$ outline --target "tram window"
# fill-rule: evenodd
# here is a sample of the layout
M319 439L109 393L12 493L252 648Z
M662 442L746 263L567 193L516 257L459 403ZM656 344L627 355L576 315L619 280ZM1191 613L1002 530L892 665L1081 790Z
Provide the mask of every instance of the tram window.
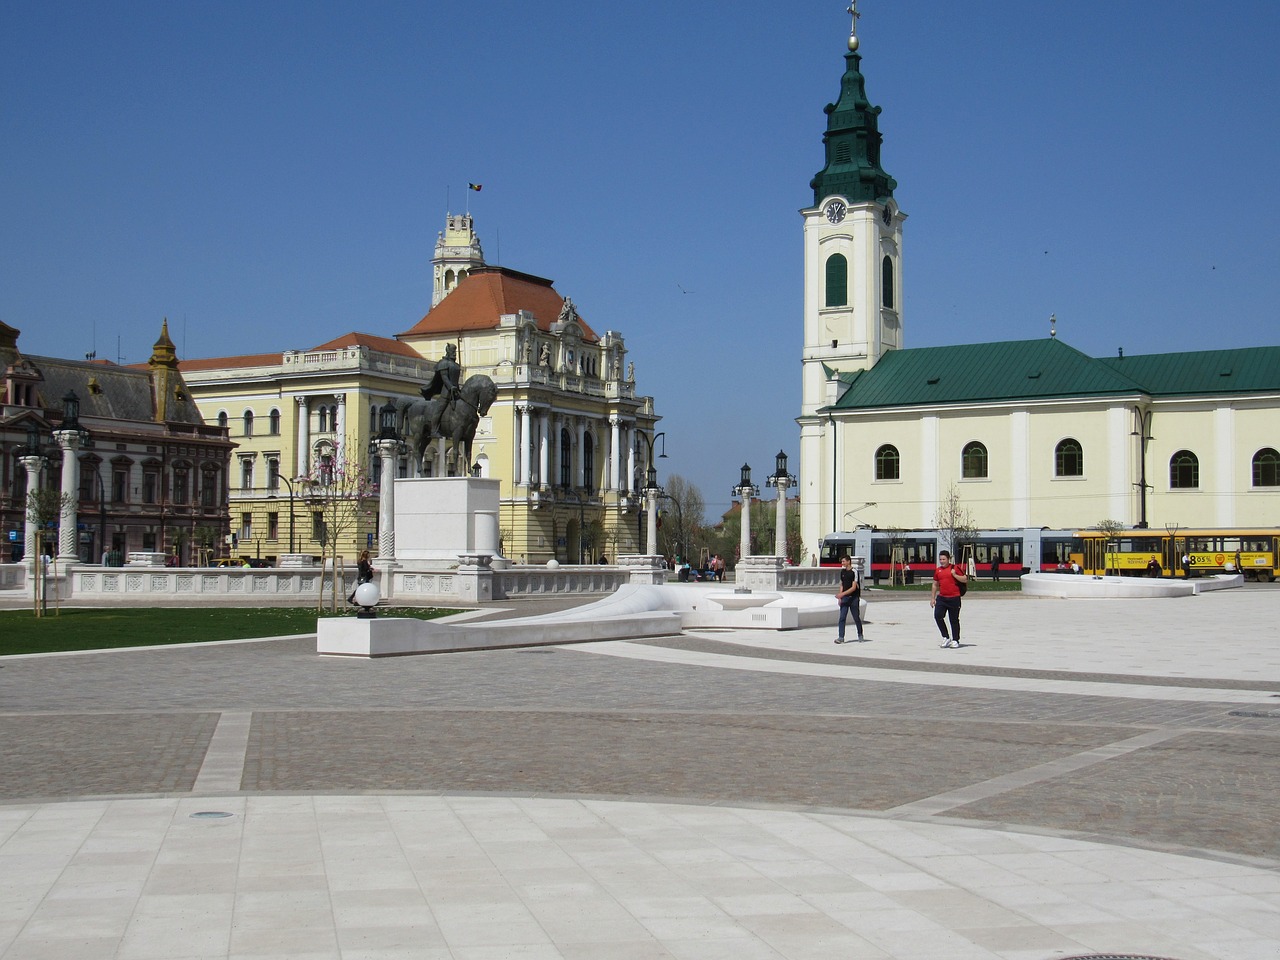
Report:
M890 564L891 558L891 545L886 541L879 540L872 543L872 564L885 565Z
M1242 548L1241 543L1241 539L1237 537L1227 537L1222 540L1220 549L1226 552L1239 552Z
M1066 564L1070 562L1070 554L1073 546L1071 541L1063 540L1042 540L1041 549L1041 563L1055 565ZM1083 552L1082 542L1077 541L1076 552Z

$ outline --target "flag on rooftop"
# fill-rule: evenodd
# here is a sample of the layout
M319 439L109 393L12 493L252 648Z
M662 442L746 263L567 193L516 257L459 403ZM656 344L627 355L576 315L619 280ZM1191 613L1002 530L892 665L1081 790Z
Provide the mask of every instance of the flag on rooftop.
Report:
M482 184L470 183L469 182L468 187L472 190L478 192L482 190Z

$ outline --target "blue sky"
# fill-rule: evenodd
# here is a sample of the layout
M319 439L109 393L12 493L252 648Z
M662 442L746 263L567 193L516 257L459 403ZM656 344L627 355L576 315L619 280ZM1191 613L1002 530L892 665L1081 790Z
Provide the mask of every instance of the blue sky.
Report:
M763 477L781 447L797 468L802 249L799 210L813 202L807 182L822 165L823 105L837 97L848 27L847 0L676 3L492 2L467 6L414 2L213 2L11 2L0 17L0 319L22 330L20 347L33 354L146 359L163 316L186 358L308 347L354 329L388 336L409 329L430 306L430 255L447 210L471 206L488 260L553 279L593 326L625 333L641 392L654 394L667 436L665 468L698 484L712 514L722 511L744 460ZM1093 356L1276 344L1280 277L1280 113L1275 106L1280 5L1260 2L956 2L863 0L860 31L869 98L882 107L883 159L904 212L904 327L908 347L1041 337L1056 313L1059 338Z

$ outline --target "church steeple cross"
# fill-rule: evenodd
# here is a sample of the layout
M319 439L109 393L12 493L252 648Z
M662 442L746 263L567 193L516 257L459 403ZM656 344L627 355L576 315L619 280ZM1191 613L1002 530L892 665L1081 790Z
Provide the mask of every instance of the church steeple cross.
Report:
M851 0L849 7L846 9L852 18L851 30L848 43L849 51L856 51L858 46L857 27L857 23L861 15L857 8L859 0Z

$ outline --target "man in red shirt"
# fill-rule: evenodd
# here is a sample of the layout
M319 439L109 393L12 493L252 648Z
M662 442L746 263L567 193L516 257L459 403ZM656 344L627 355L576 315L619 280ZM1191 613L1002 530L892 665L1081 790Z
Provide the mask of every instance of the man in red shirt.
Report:
M960 583L967 583L967 577L963 570L952 565L949 552L940 550L938 567L935 571L931 588L930 604L934 611L934 618L943 639L942 647L960 647L960 624L959 617L961 606ZM950 623L950 634L943 619L948 619Z

